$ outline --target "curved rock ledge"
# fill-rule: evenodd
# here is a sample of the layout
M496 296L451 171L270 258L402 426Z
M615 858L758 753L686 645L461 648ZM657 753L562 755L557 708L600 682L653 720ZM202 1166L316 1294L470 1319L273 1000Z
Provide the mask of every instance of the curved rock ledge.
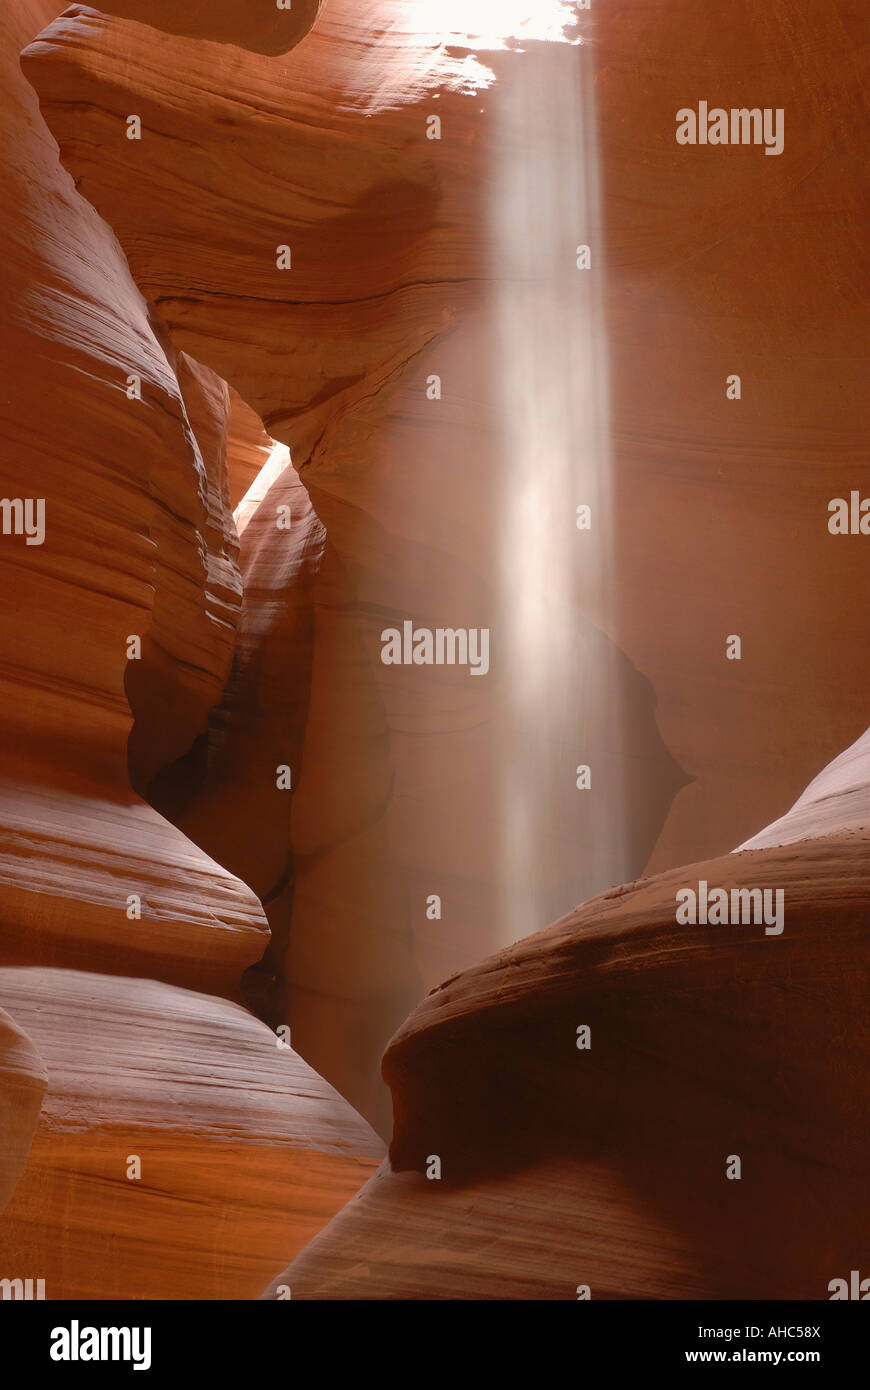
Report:
M35 1041L48 1066L49 1084L27 1166L1 1221L5 1269L31 1271L45 1279L48 1299L250 1299L260 1291L271 1267L306 1243L374 1170L384 1150L364 1121L289 1048L278 1048L276 1036L240 1007L218 999L154 982L68 971L28 968L0 970L0 998Z

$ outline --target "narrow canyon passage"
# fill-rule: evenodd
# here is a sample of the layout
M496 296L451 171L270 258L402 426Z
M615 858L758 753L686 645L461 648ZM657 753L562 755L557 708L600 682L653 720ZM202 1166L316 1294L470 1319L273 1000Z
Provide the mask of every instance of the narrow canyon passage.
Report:
M392 1033L429 988L589 896L642 871L676 791L688 780L662 744L645 679L596 624L607 622L608 524L606 345L599 283L578 268L577 232L599 239L591 73L576 70L575 41L495 53L504 71L483 66L504 36L490 38L470 79L432 42L439 71L400 46L392 57L395 85L373 101L356 70L337 65L325 30L321 50L279 64L143 32L141 27L86 13L52 27L24 55L65 165L119 237L136 279L173 341L221 372L260 411L265 428L289 445L295 467L280 475L256 509L241 540L244 601L226 699L170 767L167 735L181 739L157 666L165 665L166 640L153 634L139 669L128 677L138 789L205 851L253 888L263 902L273 935L263 963L245 976L247 999L272 1027L287 1025L303 1055L388 1138L392 1116L379 1060ZM485 665L383 664L383 632L493 634ZM127 163L101 159L107 126L116 124L115 73L128 71L136 85L123 92L129 110L142 111L144 137ZM295 112L277 118L277 83L286 86L289 66L299 102L332 91L330 119L301 143L293 126ZM241 244L225 256L227 227L250 168L268 169ZM347 206L336 215L331 170L336 153L349 137L359 152ZM209 199L172 200L169 195L184 170L206 184ZM221 241L220 282L190 295ZM258 92L244 123L230 114L241 93ZM550 162L523 154L534 112L533 150L549 143ZM578 528L579 501L596 518L589 536ZM212 73L207 105L191 73ZM596 778L594 797L584 795L583 768Z
M0 792L0 1092L12 1098L0 1272L37 1263L57 1298L298 1298L568 1297L587 1276L602 1297L772 1297L786 1249L795 1296L813 1297L826 1267L862 1258L848 1219L865 1177L866 1118L853 1093L867 1047L857 1022L864 969L866 645L854 588L855 543L828 544L825 502L864 469L863 374L851 164L841 126L812 125L775 160L745 149L688 172L672 134L674 93L711 72L711 23L685 0L602 5L313 0L282 13L119 0L97 7L14 0L2 22L11 251L0 273L15 332L3 340L4 491L45 495L45 544L3 536L3 737L9 749ZM744 883L786 890L790 921L779 955L742 927L725 946L675 929L672 898L685 882ZM811 107L853 90L847 9L835 24L811 4L806 29L820 55ZM716 59L750 105L744 57L772 23L743 1L715 27ZM802 42L762 64L776 104L792 106L809 81ZM757 1166L743 1207L714 1187L721 1153L740 1144ZM856 1055L836 1081L807 1043L832 1016ZM810 281L793 240L815 227L831 207ZM578 1079L581 1029L605 1042ZM786 1237L801 1192L808 1202L804 1237ZM737 411L723 384L739 369L745 390Z

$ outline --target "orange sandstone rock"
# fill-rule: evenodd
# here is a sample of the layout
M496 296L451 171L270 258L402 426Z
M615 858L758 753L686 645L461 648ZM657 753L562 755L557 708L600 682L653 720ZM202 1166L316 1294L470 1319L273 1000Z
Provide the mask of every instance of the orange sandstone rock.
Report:
M0 536L0 572L4 597L0 618L0 733L5 751L0 800L0 962L64 964L143 973L236 994L242 970L263 953L267 924L255 896L133 794L128 769L129 695L138 714L131 747L134 782L146 782L154 767L179 754L203 728L228 676L241 597L235 531L225 484L227 389L211 370L178 353L134 284L117 241L63 169L19 64L19 52L61 7L16 3L4 7L0 51L0 143L9 230L0 271L6 325L0 344L4 492L11 499L39 499L44 506L44 536L38 545L12 533Z
M3 1140L0 1149L0 1213L9 1200L27 1160L33 1134L36 1127L48 1077L44 1063L31 1039L4 1010L0 1009L0 1132Z
M0 1239L6 1268L39 1271L49 1299L92 1298L248 1298L254 1296L288 1248L301 1249L377 1165L383 1147L358 1115L289 1048L238 1005L156 982L60 970L26 968L0 970L0 998L30 1032L46 1061L50 1081L27 1167L0 1222Z
M396 1112L390 1162L284 1275L296 1298L471 1298L574 1299L584 1285L594 1298L825 1299L838 1269L856 1267L870 1234L865 1200L870 1132L865 1094L870 1052L863 1005L869 982L867 836L853 828L828 835L819 834L680 868L606 892L551 927L434 989L394 1038L383 1061ZM699 883L784 892L784 926L779 936L744 920L720 925L680 925L675 910L682 889Z

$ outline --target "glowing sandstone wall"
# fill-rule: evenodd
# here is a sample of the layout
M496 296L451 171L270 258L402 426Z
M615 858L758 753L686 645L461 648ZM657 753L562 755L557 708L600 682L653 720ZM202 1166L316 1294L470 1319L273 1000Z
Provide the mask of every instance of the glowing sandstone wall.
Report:
M14 2L3 6L0 48L4 241L0 278L5 321L0 346L4 528L0 543L0 742L0 1136L0 1278L42 1278L47 1298L253 1297L290 1247L300 1248L358 1187L383 1150L373 1134L343 1099L238 1003L242 972L261 957L270 933L255 892L155 811L132 790L201 734L230 674L242 597L228 458L241 434L240 469L263 447L249 425L235 425L227 386L214 372L174 347L160 319L138 291L117 241L65 172L20 67L19 53L62 7ZM39 502L44 526L17 535L15 501Z

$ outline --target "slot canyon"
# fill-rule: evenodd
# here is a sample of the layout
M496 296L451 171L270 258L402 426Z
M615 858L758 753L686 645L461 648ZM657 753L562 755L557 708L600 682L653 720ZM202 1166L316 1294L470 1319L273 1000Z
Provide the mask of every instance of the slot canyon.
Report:
M0 24L3 207L0 875L0 1281L42 1280L49 1300L574 1300L827 1299L830 1279L870 1265L867 991L870 972L870 675L861 497L870 496L866 228L867 19L856 0L704 6L693 0L295 0L289 9L266 0L4 0ZM678 144L674 114L709 94L711 105L785 111L783 148ZM746 906L736 919L679 920L679 893L705 885ZM750 910L768 891L785 903L779 933ZM851 499L855 525L831 528L831 499Z

